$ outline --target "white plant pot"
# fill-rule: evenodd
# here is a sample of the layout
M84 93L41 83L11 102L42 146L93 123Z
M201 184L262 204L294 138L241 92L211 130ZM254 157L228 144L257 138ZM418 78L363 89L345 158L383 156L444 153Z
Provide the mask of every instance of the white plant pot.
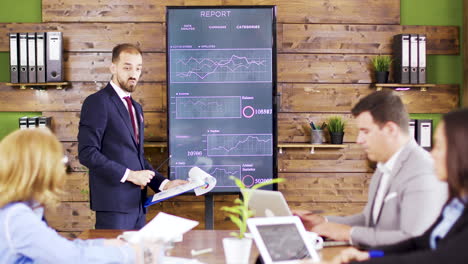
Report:
M248 264L251 250L252 242L252 238L246 238L240 239L232 237L223 238L223 243L225 258L227 264Z

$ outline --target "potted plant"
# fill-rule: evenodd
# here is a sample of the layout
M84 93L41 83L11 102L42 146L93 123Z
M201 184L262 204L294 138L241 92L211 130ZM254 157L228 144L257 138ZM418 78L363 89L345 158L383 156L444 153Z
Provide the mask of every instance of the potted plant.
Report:
M378 83L387 83L388 81L389 72L392 61L391 57L388 55L379 55L374 57L371 59L375 72L375 76L377 84Z
M239 232L232 232L229 234L233 237L223 238L223 244L224 250L227 264L234 263L238 264L248 263L252 242L252 238L246 238L245 235L247 228L247 219L253 216L253 212L249 208L249 204L251 193L244 190L248 189L240 179L230 175L230 179L234 180L236 185L238 186L241 192L243 199L236 198L233 206L224 206L220 209L229 213L230 220L239 228ZM253 185L250 189L258 189L264 186L281 182L285 180L284 178L278 178Z
M345 122L342 118L341 116L334 116L329 118L328 123L328 128L330 135L331 140L331 144L341 144L343 143L344 131Z
M322 144L325 140L324 130L327 126L328 125L324 122L323 121L322 125L317 125L312 121L311 123L310 121L311 133L311 144Z

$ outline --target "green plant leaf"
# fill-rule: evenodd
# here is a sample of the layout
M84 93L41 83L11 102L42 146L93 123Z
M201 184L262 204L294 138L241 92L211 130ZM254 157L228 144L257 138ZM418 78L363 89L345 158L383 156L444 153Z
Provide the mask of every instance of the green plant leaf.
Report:
M238 215L242 214L242 208L240 207L228 207L224 206L220 209L222 210L230 213L236 214L240 214Z
M235 232L230 232L230 235L237 238L241 238L239 233Z
M229 213L228 217L239 229L239 233L233 232L230 234L239 238L243 238L245 233L247 229L247 219L253 216L254 214L248 207L249 202L250 198L250 192L246 192L247 188L241 180L233 176L228 177L232 179L239 188L242 195L243 199L235 198L233 206L224 206L220 209ZM269 181L260 183L255 185L250 188L252 189L257 189L267 185L273 184L285 181L285 178L277 178Z
M243 223L242 220L238 217L234 215L229 215L230 220L241 230L242 230Z
M332 116L334 117L330 117L328 121L328 128L329 132L344 132L345 122L342 118L341 116Z
M380 72L384 72L389 71L392 60L390 56L388 55L379 55L372 58L371 61L375 70L376 71Z

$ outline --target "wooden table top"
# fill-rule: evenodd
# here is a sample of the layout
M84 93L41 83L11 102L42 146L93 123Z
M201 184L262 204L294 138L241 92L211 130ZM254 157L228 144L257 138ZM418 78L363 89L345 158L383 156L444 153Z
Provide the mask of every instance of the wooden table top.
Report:
M192 258L191 253L191 249L198 250L209 248L214 250L210 253L204 254L193 257L202 262L211 264L212 263L225 263L224 255L224 251L222 243L222 239L229 236L230 230L192 230L183 235L183 242L175 243L174 248L170 251L170 255L178 257L188 258ZM106 238L110 239L115 238L125 230L100 230L90 229L92 230L87 230L80 234L78 238L83 239L102 238ZM319 254L322 260L330 260L340 252L347 247L330 247L320 250ZM249 263L254 263L258 255L258 250L253 242Z

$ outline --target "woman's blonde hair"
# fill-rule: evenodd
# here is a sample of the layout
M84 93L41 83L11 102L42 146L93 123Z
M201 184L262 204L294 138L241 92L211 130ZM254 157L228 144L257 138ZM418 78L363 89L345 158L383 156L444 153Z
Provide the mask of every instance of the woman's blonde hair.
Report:
M57 205L62 188L64 184L66 171L63 161L64 155L62 145L49 129L45 128L37 128L35 129L17 130L4 138L0 143L0 209L11 202L25 202L31 205L38 203L43 206L48 207L53 207Z

